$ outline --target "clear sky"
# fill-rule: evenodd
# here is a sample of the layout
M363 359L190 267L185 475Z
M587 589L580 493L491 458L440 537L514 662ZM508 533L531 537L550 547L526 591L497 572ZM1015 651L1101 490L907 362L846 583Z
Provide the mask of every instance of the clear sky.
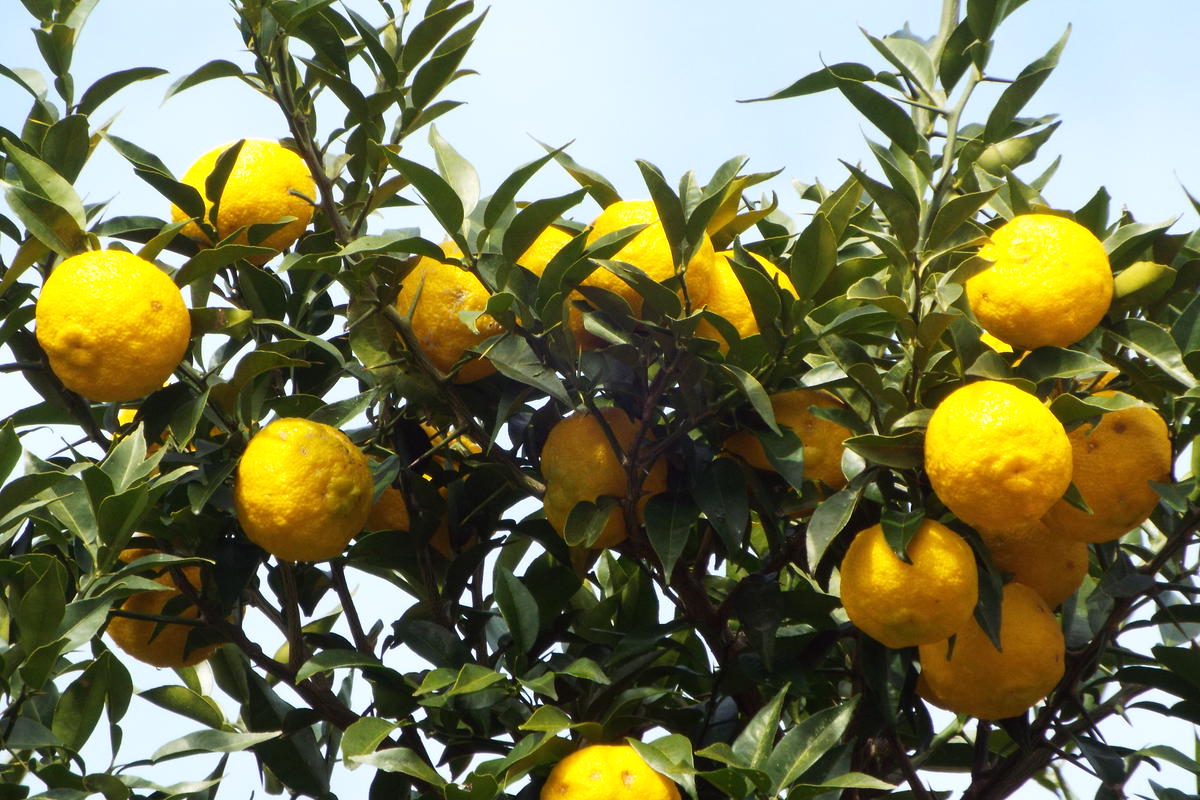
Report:
M437 123L440 131L480 172L486 194L516 167L543 154L533 137L555 145L576 140L569 152L581 163L607 175L625 197L646 196L634 159L655 162L671 180L690 168L705 176L730 156L746 154L754 171L784 170L772 183L784 209L796 215L808 210L791 189L791 179L839 184L846 174L838 159L873 164L862 140L882 138L836 93L755 105L735 102L772 93L826 63L851 60L884 67L857 27L882 37L909 21L917 34L934 34L940 1L888 0L742 0L609 0L599 3L559 0L496 0L465 65L481 73L451 86L448 96L468 103ZM1200 27L1200 3L1156 0L1138 3L1086 0L1030 0L1000 30L991 72L1008 78L1046 51L1070 24L1074 29L1059 68L1026 110L1029 115L1059 113L1064 124L1044 150L1043 165L1061 153L1064 162L1046 194L1053 205L1077 209L1102 185L1143 222L1185 215L1176 231L1196 225L1181 184L1200 196L1200 164L1194 154L1200 104L1196 104L1192 60ZM287 130L274 108L241 84L229 80L206 84L162 103L169 82L214 57L248 63L226 2L209 0L100 0L76 54L80 88L115 69L158 65L173 74L123 93L102 107L99 117L116 115L111 131L156 153L179 175L202 152L240 137L283 137ZM133 175L126 163L103 144L78 185L88 202L114 198L110 213L167 216L166 202ZM28 17L19 0L0 0L0 64L41 68ZM29 105L22 91L0 78L0 126L18 130ZM522 196L527 199L564 193L575 187L566 174L549 165ZM22 405L20 377L1 375L0 416ZM441 237L421 213L409 212L380 223L390 226L421 224L430 238ZM1113 734L1136 746L1162 736L1158 728ZM967 119L983 120L988 96L983 92ZM422 136L408 156L428 161ZM373 11L376 3L352 0L351 7ZM154 741L166 738L159 720L154 719ZM168 675L138 677L141 686ZM248 797L248 787L223 796ZM3 242L0 253L12 255L11 243Z

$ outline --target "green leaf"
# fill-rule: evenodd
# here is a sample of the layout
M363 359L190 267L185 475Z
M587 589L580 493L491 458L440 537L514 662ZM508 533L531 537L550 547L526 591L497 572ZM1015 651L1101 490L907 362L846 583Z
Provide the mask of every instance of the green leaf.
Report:
M1047 346L1038 348L1029 353L1014 370L1016 374L1036 382L1052 378L1071 378L1110 370L1105 362L1089 354L1075 350Z
M523 582L502 564L497 563L494 575L494 590L496 603L507 625L519 652L526 653L533 647L539 632L539 611L536 599Z
M11 210L41 244L63 257L68 257L85 251L88 247L88 241L83 229L77 222L72 212L26 189L0 181L0 186L6 187L4 196Z
M872 776L857 772L849 772L837 777L825 780L818 784L792 784L787 793L788 800L810 800L818 797L831 795L839 790L854 789L870 790L888 792L897 787Z
M869 473L864 472L854 478L847 487L839 491L820 504L814 512L808 526L806 539L809 566L814 570L821 561L829 545L840 531L846 526L863 493Z
M776 421L772 405L769 397L759 381L752 375L744 370L731 364L721 364L721 368L733 379L735 384L748 399L753 409L773 433L780 434L781 430Z
M176 685L167 685L138 692L140 697L163 708L196 721L210 728L217 729L222 728L225 723L224 714L216 703L209 697L184 686Z
M519 260L542 232L568 210L576 206L586 194L586 190L581 189L568 194L556 197L536 200L519 211L505 230L502 242L502 252L506 259L516 264Z
M609 496L602 496L595 502L581 500L571 509L565 523L563 535L567 544L573 547L578 546L591 547L599 537L612 514L620 514L619 499Z
M369 766L387 772L401 773L418 779L439 788L445 787L447 783L432 767L411 749L402 747L395 747L348 759L352 763Z
M580 657L558 671L562 674L568 675L603 685L610 685L612 681L602 668L592 659L585 657Z
M571 727L572 723L571 719L563 710L551 705L538 706L527 720L519 726L519 730L538 731L556 734Z
M696 479L692 491L692 496L725 545L727 555L731 555L740 551L749 522L749 504L745 480L741 470L733 460L728 458L718 458L703 467Z
M918 232L918 210L900 193L888 186L871 178L860 169L846 162L840 162L847 168L876 204L891 224L893 233L906 253L916 247Z
M738 735L733 744L733 752L742 764L760 770L765 769L771 753L774 748L783 706L787 695L788 687L786 686L775 694L772 700L762 707L746 725Z
M538 389L565 404L570 404L570 398L564 385L553 368L546 365L523 337L513 334L509 334L502 337L486 349L487 359L503 374L521 383Z
M65 690L55 705L51 731L69 749L77 751L87 742L100 719L108 692L109 674L114 658L110 652L105 652L88 666Z
M83 94L76 108L77 112L84 115L90 115L105 101L124 88L136 82L151 79L166 74L166 70L148 67L140 67L121 70L107 75L94 82Z
M910 115L899 105L852 76L836 75L837 87L842 93L861 114L887 136L889 140L909 155L915 155L920 148L922 142Z
M1149 360L1186 389L1192 389L1198 381L1184 364L1178 347L1167 331L1151 321L1137 318L1126 318L1104 331L1119 344L1132 349Z
M934 250L940 245L953 237L967 221L973 218L982 207L986 205L997 192L998 188L981 191L957 196L950 199L938 209L925 242L925 248L927 252Z
M569 144L559 148L554 148L542 142L538 143L551 154L555 161L567 171L569 175L580 184L602 209L622 199L620 193L601 175L580 165L563 151Z
M923 444L924 436L918 431L908 431L897 435L864 434L846 439L844 443L845 447L859 454L869 461L887 466L905 469L920 468L924 462Z
M787 87L771 95L739 102L758 102L785 99L817 93L838 88L839 80L869 81L875 78L875 72L863 64L848 62L841 62L824 68L803 77Z
M1045 55L1025 67L1014 81L1005 88L989 115L982 138L988 142L997 142L1004 138L1008 127L1016 116L1034 95L1057 65L1059 57L1071 32L1069 25L1062 37Z
M881 524L885 539L892 550L904 563L911 563L907 549L913 537L917 534L925 517L924 512L920 510L910 511L900 511L888 509L881 514Z
M463 203L452 186L434 171L418 163L404 158L390 151L384 151L390 163L420 194L431 212L445 231L451 234L458 234L465 217L465 211Z
M213 730L201 730L169 742L160 747L151 757L151 761L155 763L171 759L190 755L215 752L227 753L243 751L259 744L282 736L282 731L273 731L253 733L242 733Z
M301 666L296 675L296 681L302 681L316 675L347 667L380 667L380 662L372 656L354 651L342 649L323 650L313 656Z
M682 734L672 734L649 743L645 743L633 738L627 738L626 742L634 749L651 768L683 786L687 795L693 800L697 798L694 777L695 773L691 742Z
M19 461L23 451L20 440L15 431L14 421L10 418L0 424L0 484L4 483L11 474Z
M649 498L644 510L644 521L647 536L662 564L665 575L670 576L676 563L686 547L692 529L699 515L699 510L688 495L679 493L660 493Z
M837 234L825 214L819 211L798 238L791 254L788 272L801 300L812 301L837 265Z
M1179 219L1175 218L1163 222L1152 224L1133 223L1120 226L1104 240L1104 246L1108 254L1110 264L1113 270L1120 271L1137 261L1155 241Z
M480 182L479 177L473 166L454 149L438 132L435 125L430 127L429 142L434 153L439 172L461 201L465 215L470 215L480 200Z
M500 681L504 681L504 676L493 670L474 664L465 664L461 668L455 681L447 693L448 696L467 694L480 691Z
M354 758L375 752L379 746L391 733L398 726L397 722L369 716L364 716L352 723L344 732L341 743L341 750L343 758L353 770L358 765L351 762Z
M837 745L849 724L859 700L857 696L839 705L818 711L791 728L771 754L764 769L772 779L772 789L775 794L797 781L823 755Z
M215 79L229 77L241 77L243 73L242 69L235 63L225 60L218 59L210 61L188 74L175 81L168 89L164 97L164 101L185 90L204 82Z

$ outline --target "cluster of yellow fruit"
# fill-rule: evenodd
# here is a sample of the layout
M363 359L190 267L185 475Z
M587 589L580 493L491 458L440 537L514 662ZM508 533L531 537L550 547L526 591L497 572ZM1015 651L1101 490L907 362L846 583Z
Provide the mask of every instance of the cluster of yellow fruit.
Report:
M451 374L458 384L474 381L495 373L495 367L485 359L471 358L456 369L467 350L503 331L499 323L483 312L490 294L472 272L448 261L464 257L462 251L450 241L442 244L445 262L422 256L404 282L396 301L397 310L410 317L414 334L424 355L444 374ZM670 246L654 203L648 200L616 201L605 208L590 226L585 239L589 245L610 234L631 226L645 226L611 258L635 266L656 281L663 282L676 275ZM694 309L704 306L726 318L743 338L759 331L745 293L729 262L733 252L716 253L705 235L686 267L685 280L688 298ZM546 228L515 262L541 277L552 258L573 238L569 233L553 226ZM624 300L636 317L642 313L643 299L634 288L606 269L596 269L580 286L608 290ZM603 343L585 330L582 310L573 301L566 321L580 349L596 348ZM793 295L797 294L788 276L761 256L751 254L773 280ZM724 351L729 347L723 336L705 320L698 326L697 335L717 340ZM478 314L470 324L460 314ZM571 300L582 300L580 292L574 291Z
M959 388L937 405L926 430L924 467L936 494L952 513L979 532L998 568L1013 575L1002 598L999 651L972 617L978 595L975 554L960 536L934 520L924 519L907 548L908 564L894 554L879 524L857 534L841 564L841 597L848 616L862 631L892 648L919 646L922 696L952 711L989 719L1018 715L1049 694L1064 670L1064 640L1052 610L1078 588L1087 571L1087 543L1116 539L1146 520L1159 500L1150 482L1170 480L1172 451L1166 423L1151 407L1134 407L1104 414L1096 425L1084 424L1068 433L1042 401L1014 386L986 379ZM966 288L973 312L987 331L1003 343L1022 348L1072 344L1099 323L1111 298L1112 276L1102 244L1071 220L1047 215L1025 215L1002 226L980 252L992 265L969 280ZM1092 513L1075 508L1062 496L1073 483Z
M155 263L121 249L84 252L67 258L54 269L44 283L35 308L36 336L47 356L51 370L67 388L97 402L123 402L143 397L164 384L183 359L191 338L190 316L179 289ZM225 182L215 227L221 241L241 230L237 241L245 244L248 225L284 222L258 245L280 251L295 242L311 220L315 182L303 161L294 153L271 141L245 140ZM205 183L228 144L201 157L182 178L205 198L206 213L213 207L205 192ZM182 227L182 232L208 246L214 245L194 221ZM171 206L172 219L178 223L190 218L179 208Z

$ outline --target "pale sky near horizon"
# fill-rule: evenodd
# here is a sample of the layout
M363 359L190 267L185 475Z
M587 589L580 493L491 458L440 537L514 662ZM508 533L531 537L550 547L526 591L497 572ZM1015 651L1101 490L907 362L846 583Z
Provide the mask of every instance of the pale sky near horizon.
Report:
M647 194L633 160L643 158L658 165L672 182L690 168L704 178L731 155L746 154L752 171L784 170L769 186L793 216L809 210L797 197L789 181L840 183L846 174L838 160L861 161L875 173L863 137L883 138L835 93L770 103L740 104L738 100L768 95L828 62L861 61L881 70L886 65L858 31L859 24L878 37L909 23L918 35L934 34L940 2L768 0L610 0L602 4L554 0L496 0L465 65L480 72L453 85L445 95L468 103L437 122L440 133L480 171L485 195L517 167L544 152L532 137L556 145L575 140L569 152L577 161L606 175L627 198ZM1030 116L1058 112L1064 124L1043 151L1043 166L1062 153L1063 163L1046 193L1052 205L1077 209L1103 184L1113 196L1114 213L1125 205L1143 222L1183 216L1175 232L1197 225L1181 185L1200 196L1200 164L1193 152L1200 119L1190 61L1200 29L1200 3L1152 0L1138 4L1081 0L1031 0L1000 29L992 71L1008 78L1049 49L1070 23L1074 29L1058 69L1023 113ZM227 3L207 0L100 0L76 53L79 90L106 73L135 66L166 67L172 74L140 85L104 105L94 119L117 115L112 132L156 153L179 175L202 152L240 137L283 137L287 130L275 109L240 84L227 80L208 83L162 103L169 82L215 57L248 64ZM114 198L108 214L168 215L166 202L136 176L122 159L102 145L78 184L90 202ZM0 64L43 68L20 0L0 0ZM0 77L0 126L18 130L30 103L22 90ZM521 196L525 199L561 194L576 188L567 174L549 164ZM19 407L20 377L0 374L0 417ZM429 238L441 237L421 214L389 216L386 226L422 225ZM1143 716L1134 738L1155 742L1158 723ZM148 671L135 678L141 687L172 679L169 673ZM430 164L422 133L413 142L409 156ZM987 115L986 93L965 117L979 122ZM175 763L190 776L204 773L190 760ZM1047 797L1032 786L1017 797ZM241 756L239 769L252 771L252 758ZM224 792L223 797L248 798L247 790ZM1137 747L1124 730L1113 739ZM356 9L374 9L375 3L353 0ZM9 258L13 244L3 241L0 253ZM175 736L198 727L184 721ZM581 208L576 217L584 222L592 212ZM1173 743L1188 751L1191 740ZM360 781L367 769L346 778Z

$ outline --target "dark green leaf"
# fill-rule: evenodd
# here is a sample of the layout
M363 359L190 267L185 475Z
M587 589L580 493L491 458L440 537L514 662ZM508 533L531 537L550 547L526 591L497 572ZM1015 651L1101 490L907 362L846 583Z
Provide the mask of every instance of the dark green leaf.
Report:
M523 337L513 334L502 337L487 349L487 358L503 374L526 385L539 389L566 404L570 403L566 388L553 369L545 365Z
M243 75L242 69L236 63L219 59L210 61L188 74L173 82L167 91L164 100L187 89L204 82L218 78L231 77L239 77Z
M479 201L480 193L480 183L478 174L469 162L458 153L437 131L436 126L430 126L429 141L434 153L439 172L461 201L465 215L469 216Z
M106 75L95 82L85 91L78 104L76 110L82 115L90 115L105 101L127 86L139 81L151 79L167 73L167 71L159 68L141 67L122 70Z
M505 231L502 243L502 251L506 259L516 263L542 232L568 210L576 206L583 198L587 191L581 189L566 195L534 201L517 213Z
M699 515L699 510L688 495L677 493L661 493L651 497L646 504L644 511L644 519L647 537L659 558L665 575L671 575L676 564L686 545L695 522Z
M217 752L239 752L282 735L280 731L249 733L228 732L215 730L201 730L167 743L156 750L150 759L155 763L174 758L195 754Z
M825 500L817 507L808 525L806 541L809 564L814 570L823 557L828 546L849 521L866 485L864 476L868 473L863 473L852 480L848 486Z
M353 763L369 766L387 772L395 772L408 775L440 788L446 787L446 781L425 761L411 749L399 747L382 750L352 758Z
M338 649L334 650L325 650L315 654L297 670L296 681L302 681L316 675L348 667L377 667L381 664L376 658L356 651Z
M706 465L695 480L692 496L721 539L729 556L741 550L749 521L749 505L745 481L741 470L730 458L718 458Z
M765 770L772 779L772 789L776 793L797 781L823 755L837 745L851 720L859 698L855 697L839 705L818 711L791 728L772 753L765 766Z
M565 523L563 536L569 546L592 546L606 525L611 514L620 514L618 499L603 495L594 503L586 500L578 502L571 510Z
M865 172L843 160L843 165L847 168L875 202L891 224L893 233L905 251L911 251L916 245L918 230L918 221L917 210L899 193L890 187L869 177Z
M917 431L910 431L897 435L866 434L849 438L844 443L847 448L859 454L869 461L902 469L911 469L921 467L924 461L923 448L923 435Z
M421 195L427 206L444 230L451 234L457 233L461 228L465 215L463 203L450 185L434 171L418 163L404 158L390 151L385 151L388 159L394 168L400 172Z
M210 728L219 729L224 725L224 715L218 706L212 699L185 686L167 685L144 690L138 693L140 697L163 708L194 720Z
M508 627L519 653L526 653L534 646L539 630L539 613L537 600L524 583L502 564L497 564L494 576L494 588L496 603Z
M758 102L791 98L830 90L838 88L839 80L869 81L874 79L875 72L865 65L849 62L843 62L828 66L818 71L805 76L786 88L771 95L739 102Z
M912 539L918 532L925 518L924 512L920 510L910 511L899 511L891 509L886 509L881 516L881 524L885 539L889 546L898 557L906 563L912 563L907 554L907 549Z
M1038 90L1056 66L1062 50L1070 34L1070 26L1054 46L1046 54L1023 69L1014 82L1008 85L1002 93L989 115L983 137L986 142L997 142L1004 138L1006 130L1016 116ZM993 0L980 0L985 3Z
M605 208L615 202L621 200L620 195L612 185L601 175L580 165L563 151L566 145L556 149L544 143L539 142L544 149L551 153L555 161L567 171L587 192L597 203L601 208Z

